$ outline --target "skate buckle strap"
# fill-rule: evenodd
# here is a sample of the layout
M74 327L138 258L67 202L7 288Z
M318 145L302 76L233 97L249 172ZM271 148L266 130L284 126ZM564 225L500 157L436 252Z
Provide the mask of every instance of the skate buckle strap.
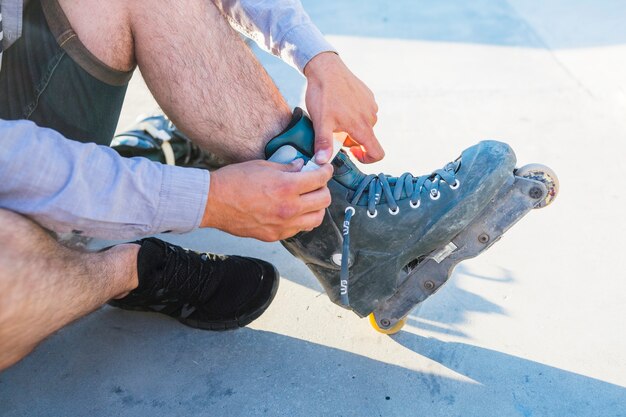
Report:
M140 128L142 129L151 136L155 139L162 141L161 148L164 154L166 165L175 165L175 155L172 147L170 143L172 136L165 131L157 128L150 123L146 122L140 123Z
M455 176L458 166L458 162L450 162L442 169L436 170L429 175L415 177L409 173L405 173L396 179L393 191L390 182L390 177L382 173L377 175L370 174L363 178L350 201L350 205L346 208L342 231L343 242L342 249L340 279L340 302L344 307L349 307L349 297L348 292L349 282L350 232L350 222L356 211L354 207L358 203L366 189L368 189L367 214L370 218L376 217L378 213L376 206L381 203L382 195L384 194L391 215L397 215L400 210L397 201L401 199L403 195L410 198L409 204L411 208L416 209L421 205L421 190L427 190L431 199L437 201L440 197L440 191L441 181L446 182L452 190L459 189L460 182Z

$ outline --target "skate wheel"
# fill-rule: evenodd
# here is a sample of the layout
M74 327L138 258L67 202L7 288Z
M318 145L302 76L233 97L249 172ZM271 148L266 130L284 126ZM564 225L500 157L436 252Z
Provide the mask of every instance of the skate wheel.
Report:
M406 317L405 317L398 321L395 325L391 327L386 329L379 327L379 326L374 315L374 313L370 313L368 317L371 325L375 330L379 332L384 334L391 335L398 333L404 326L406 322Z
M557 195L559 190L559 181L554 171L547 166L535 163L526 165L516 170L515 175L525 178L542 182L546 187L548 191L546 195L534 208L542 208L547 206L553 202Z

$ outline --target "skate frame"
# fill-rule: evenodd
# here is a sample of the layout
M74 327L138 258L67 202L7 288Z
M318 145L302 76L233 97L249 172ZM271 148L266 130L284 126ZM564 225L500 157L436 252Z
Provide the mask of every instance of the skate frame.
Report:
M381 329L389 329L409 314L412 310L446 283L458 263L464 260L477 256L499 240L506 231L531 210L537 206L547 194L548 190L542 182L517 176L511 178L472 223L447 244L432 252L411 271L396 293L384 302L373 312L376 322Z

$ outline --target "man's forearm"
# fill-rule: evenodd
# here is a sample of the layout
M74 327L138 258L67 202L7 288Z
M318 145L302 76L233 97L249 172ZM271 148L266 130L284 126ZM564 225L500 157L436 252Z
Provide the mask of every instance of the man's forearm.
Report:
M143 158L122 158L112 149L102 146L74 142L49 129L40 128L31 122L0 120L0 207L26 215L45 227L58 232L79 231L88 236L116 239L130 238L166 231L185 232L199 226L206 204L209 185L209 172L202 170L161 165Z

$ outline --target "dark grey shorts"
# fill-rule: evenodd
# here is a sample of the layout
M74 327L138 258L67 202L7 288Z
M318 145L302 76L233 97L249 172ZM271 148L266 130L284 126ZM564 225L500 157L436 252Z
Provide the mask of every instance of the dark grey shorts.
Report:
M28 119L43 127L52 128L71 139L108 145L114 133L132 71L120 72L105 65L82 44L56 0L31 0L24 12L23 36L4 52L0 74L0 118L7 120Z

